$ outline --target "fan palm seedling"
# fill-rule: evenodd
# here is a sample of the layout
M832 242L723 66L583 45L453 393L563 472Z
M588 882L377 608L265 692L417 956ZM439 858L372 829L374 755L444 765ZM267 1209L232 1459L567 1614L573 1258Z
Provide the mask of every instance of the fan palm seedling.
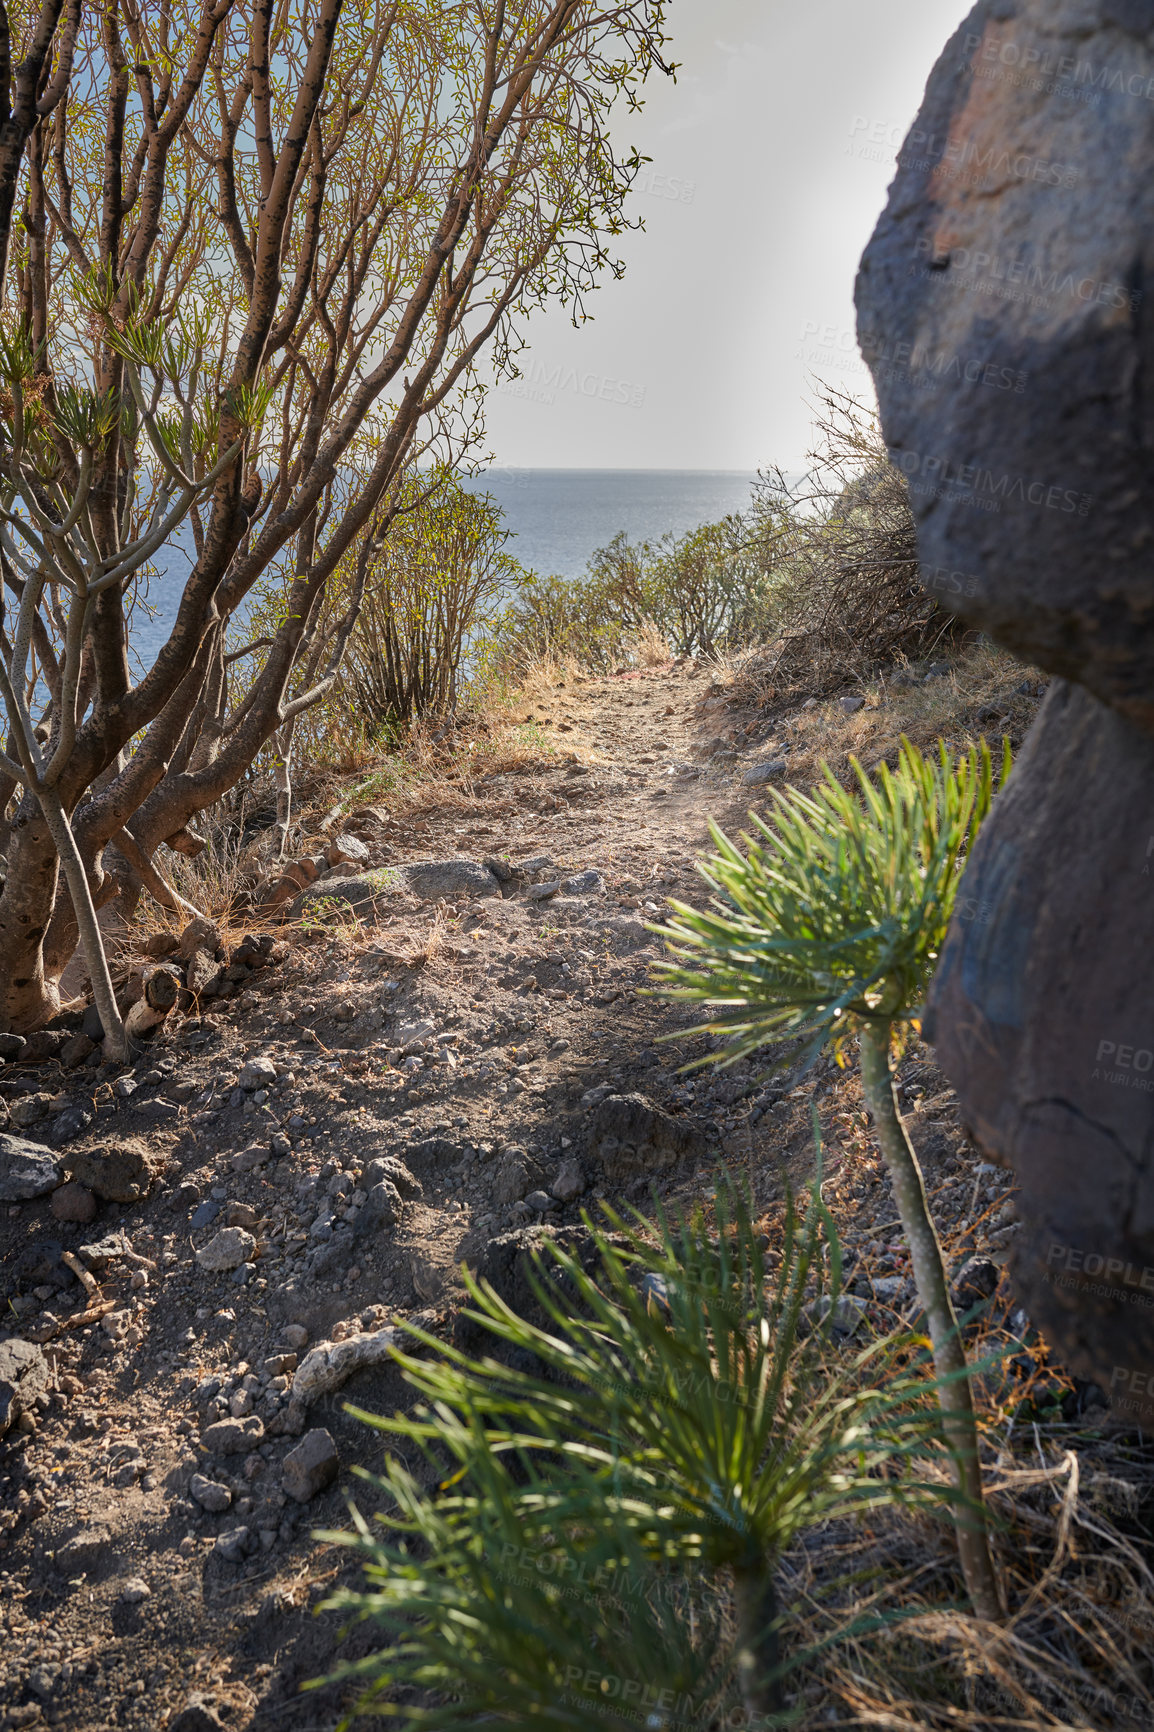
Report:
M461 1727L489 1717L504 1727L571 1728L599 1724L722 1724L733 1710L779 1722L784 1675L774 1574L782 1552L805 1527L887 1502L940 1495L925 1479L900 1473L902 1461L929 1446L938 1422L921 1376L899 1369L888 1341L834 1359L809 1299L824 1282L821 1236L832 1227L816 1186L804 1220L789 1211L780 1267L770 1272L744 1202L719 1197L717 1242L698 1220L661 1226L657 1244L611 1215L612 1234L592 1228L592 1264L552 1242L532 1281L546 1322L533 1324L468 1275L473 1319L517 1354L518 1366L468 1356L412 1331L436 1351L435 1360L397 1355L424 1405L411 1415L358 1417L424 1451L436 1489L424 1490L394 1458L376 1483L388 1506L372 1525L357 1515L353 1533L324 1536L361 1549L372 1585L329 1604L384 1623L393 1641L352 1671L394 1699L385 1709L431 1727ZM840 1265L835 1238L829 1248L834 1300Z
M844 789L827 765L812 795L791 788L775 793L771 823L751 815L757 835L743 837L745 853L712 826L717 853L699 869L717 896L706 912L673 902L673 918L661 931L673 956L663 966L667 993L712 1007L714 1014L690 1034L707 1029L729 1036L718 1062L731 1063L775 1039L795 1039L811 1054L858 1035L863 1086L909 1245L918 1294L928 1323L957 1482L964 1499L955 1510L960 1560L974 1610L985 1619L1000 1617L1000 1603L988 1543L976 1432L965 1354L950 1296L942 1251L927 1203L920 1166L897 1109L890 1052L914 1027L952 911L964 854L989 809L995 785L986 745L952 764L943 743L933 759L903 739L896 773L883 764L874 780L853 760L856 787ZM1010 768L1007 746L1001 780Z

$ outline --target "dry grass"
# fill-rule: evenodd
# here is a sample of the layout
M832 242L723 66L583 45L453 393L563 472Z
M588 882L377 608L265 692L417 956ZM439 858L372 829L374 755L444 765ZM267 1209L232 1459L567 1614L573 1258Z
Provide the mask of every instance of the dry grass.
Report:
M788 747L789 782L807 788L819 779L821 762L828 762L839 777L848 773L851 755L869 770L884 760L893 764L903 735L924 751L932 749L939 738L960 752L985 737L994 747L1004 735L1017 742L1036 712L1036 699L1016 689L1024 683L1034 689L1047 678L985 639L961 648L944 675L927 680L912 675L904 663L857 685L864 707L847 716L836 700L819 703L808 709L794 706L772 735L774 741ZM749 701L738 669L728 690L731 702L739 704Z

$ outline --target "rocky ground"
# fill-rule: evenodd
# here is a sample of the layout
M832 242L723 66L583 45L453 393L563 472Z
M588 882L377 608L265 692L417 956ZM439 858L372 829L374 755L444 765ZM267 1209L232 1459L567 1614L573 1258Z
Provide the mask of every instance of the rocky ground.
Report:
M735 830L809 727L838 727L837 701L770 713L737 710L703 667L692 663L538 689L516 719L526 746L517 769L458 779L425 810L346 802L304 839L297 881L276 895L286 922L222 953L211 931L148 947L173 954L176 1004L131 1070L108 1066L77 1016L25 1048L9 1040L0 1088L10 1138L0 1159L3 1325L0 1352L0 1725L332 1732L343 1704L333 1689L301 1694L301 1684L370 1641L312 1610L351 1569L340 1551L309 1536L345 1520L345 1498L374 1501L350 1470L380 1461L381 1440L342 1405L393 1410L405 1390L387 1355L393 1318L416 1318L447 1336L462 1295L461 1262L498 1274L524 1240L606 1199L696 1201L722 1170L747 1177L772 1237L787 1183L804 1183L812 1169L811 1106L816 1100L827 1151L825 1195L842 1227L851 1277L847 1328L891 1322L913 1302L898 1226L852 1072L825 1064L804 1078L770 1080L753 1064L687 1078L678 1071L705 1043L660 1041L695 1019L644 992L658 945L646 928L670 896L701 897L692 859L708 845L707 814ZM929 1052L915 1048L902 1068L902 1096L955 1267L977 1252L969 1279L990 1290L1015 1230L1013 1196L968 1140ZM840 706L845 724L895 736L907 718L874 697ZM1005 731L1020 732L1037 698L1002 674L994 708Z

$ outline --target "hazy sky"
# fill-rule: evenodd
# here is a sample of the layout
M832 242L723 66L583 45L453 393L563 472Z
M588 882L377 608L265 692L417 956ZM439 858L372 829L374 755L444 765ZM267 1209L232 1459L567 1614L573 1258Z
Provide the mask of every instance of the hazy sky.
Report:
M671 24L679 79L651 81L644 115L623 118L618 136L654 159L633 205L645 216L646 232L625 238L626 277L591 296L592 320L576 331L560 310L547 309L533 321L521 397L504 388L489 399L490 444L498 463L516 466L750 469L773 463L800 470L809 442L813 380L821 377L870 390L853 337L852 290L857 261L884 201L894 155L916 112L931 64L969 6L957 0L671 0Z

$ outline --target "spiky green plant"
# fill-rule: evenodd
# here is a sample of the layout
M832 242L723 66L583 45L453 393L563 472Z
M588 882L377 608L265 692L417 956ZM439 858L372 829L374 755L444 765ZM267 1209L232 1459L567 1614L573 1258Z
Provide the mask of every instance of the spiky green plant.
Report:
M461 1727L491 1716L503 1727L572 1728L604 1723L667 1725L689 1712L703 1725L733 1707L778 1723L787 1664L780 1655L775 1570L781 1554L804 1527L882 1503L941 1495L929 1482L896 1470L932 1441L937 1420L922 1375L898 1369L891 1340L835 1355L807 1300L823 1282L822 1235L830 1241L830 1317L836 1316L840 1262L831 1223L815 1185L804 1220L788 1212L780 1267L771 1273L744 1202L719 1196L717 1242L697 1220L660 1224L657 1244L611 1215L612 1234L593 1228L594 1268L552 1243L534 1284L547 1324L536 1326L468 1275L473 1319L508 1345L536 1355L543 1376L468 1357L412 1330L436 1352L435 1360L397 1355L426 1405L410 1416L358 1415L384 1434L415 1441L433 1469L436 1488L427 1491L394 1459L374 1482L390 1506L371 1523L356 1515L353 1533L324 1535L361 1551L371 1586L337 1595L328 1605L385 1624L392 1643L339 1676L363 1678L381 1710L433 1728Z
M903 738L896 773L883 764L873 778L853 759L855 786L844 789L827 765L814 792L775 791L771 823L751 814L757 835L743 837L745 853L711 825L718 853L699 868L717 897L706 912L673 901L674 918L659 930L674 958L662 965L669 995L714 1006L717 1014L686 1034L714 1031L729 1035L729 1045L714 1062L731 1063L774 1039L795 1038L813 1055L825 1044L859 1036L863 1085L909 1246L917 1289L928 1322L958 1484L965 1500L956 1513L960 1561L974 1608L979 1616L996 1620L1002 1611L988 1541L977 1439L965 1354L949 1291L943 1254L927 1203L921 1169L897 1108L890 1051L915 1025L953 909L965 853L989 810L995 785L986 744L953 763L944 744L929 758ZM1010 768L1008 742L1003 755L1002 782Z

